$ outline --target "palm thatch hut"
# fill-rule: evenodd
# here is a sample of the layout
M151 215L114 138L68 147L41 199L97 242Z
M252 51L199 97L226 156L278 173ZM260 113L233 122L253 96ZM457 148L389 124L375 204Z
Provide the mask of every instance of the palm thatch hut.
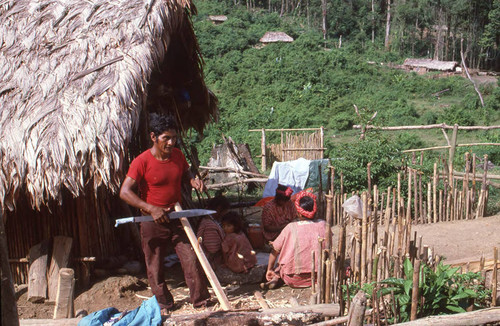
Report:
M454 61L442 61L430 59L420 59L408 58L404 61L403 65L406 69L426 72L429 71L455 71L455 69L458 65L458 63Z
M266 32L262 38L259 41L264 44L271 43L281 42L285 42L290 43L288 42L293 42L294 40L292 37L287 34L283 32Z
M222 24L224 22L228 20L227 16L223 15L209 15L208 18L211 21L216 25Z
M0 213L4 216L14 282L27 283L27 265L23 261L31 246L58 235L73 237L72 261L82 261L86 257L107 257L116 255L121 244L113 226L114 218L130 215L129 208L118 199L117 192L132 158L148 147L147 118L149 112L168 112L176 116L184 129L193 128L200 130L217 114L217 100L204 84L200 52L190 19L196 12L191 0L91 0L87 1L71 0L9 0L0 2Z

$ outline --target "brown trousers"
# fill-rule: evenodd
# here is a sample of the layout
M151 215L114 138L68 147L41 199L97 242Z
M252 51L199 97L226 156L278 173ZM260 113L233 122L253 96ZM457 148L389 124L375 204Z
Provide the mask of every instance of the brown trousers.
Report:
M179 220L171 220L168 224L160 225L154 222L141 222L141 229L142 248L144 253L149 283L152 290L161 308L172 308L174 304L174 299L165 282L164 275L164 267L163 263L169 246L173 246L178 257L179 257L187 285L190 291L190 301L195 307L204 305L210 296L208 291L206 278L199 264L195 253Z

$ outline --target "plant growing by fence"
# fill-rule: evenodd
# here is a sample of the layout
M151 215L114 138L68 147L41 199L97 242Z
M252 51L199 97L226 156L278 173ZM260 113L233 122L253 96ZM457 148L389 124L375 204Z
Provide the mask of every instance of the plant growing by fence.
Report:
M419 279L419 292L421 295L418 311L418 317L465 312L468 307L472 305L478 308L484 308L491 295L491 291L484 288L484 280L479 273L472 273L460 274L458 266L454 268L441 262L437 265L435 270L426 265L421 268ZM397 309L393 314L398 316L398 322L407 321L410 319L410 314L413 283L413 266L410 260L406 259L404 263L404 278L390 278L386 279L381 282L385 287L380 289L378 293L379 298L393 293L395 302ZM394 322L394 315L389 321Z

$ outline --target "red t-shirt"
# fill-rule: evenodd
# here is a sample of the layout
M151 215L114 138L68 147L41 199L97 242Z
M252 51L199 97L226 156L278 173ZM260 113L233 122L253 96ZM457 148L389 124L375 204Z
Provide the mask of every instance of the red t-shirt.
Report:
M181 200L181 187L182 177L189 167L184 155L178 148L174 148L172 152L171 156L168 160L162 161L157 159L152 155L151 150L147 150L135 158L131 164L127 176L135 180L139 187L139 194L141 199L153 205L165 208L171 208L177 202Z

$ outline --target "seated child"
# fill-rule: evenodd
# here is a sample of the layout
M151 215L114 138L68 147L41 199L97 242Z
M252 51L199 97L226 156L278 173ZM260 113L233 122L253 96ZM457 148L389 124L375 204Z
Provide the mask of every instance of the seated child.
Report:
M233 273L247 273L252 267L256 265L257 261L256 255L246 235L242 231L243 225L241 216L235 212L231 212L222 217L222 226L226 235L222 243L222 250L224 263Z
M224 196L220 195L211 199L207 205L207 209L214 210L217 212L210 216L206 216L202 218L199 224L197 232L197 237L202 239L201 246L203 249L208 260L213 268L217 265L222 264L222 242L225 236L220 224L220 216L227 212L230 206L229 202Z
M264 288L276 288L284 282L291 287L299 288L311 286L311 273L316 271L311 271L311 252L315 249L317 258L318 238L325 236L325 220L314 220L317 207L315 195L306 191L302 191L296 196L295 205L297 210L298 220L290 223L286 226L272 244L273 249L270 255L266 274L266 278L269 282L260 284ZM277 269L273 267L279 254L279 259Z

